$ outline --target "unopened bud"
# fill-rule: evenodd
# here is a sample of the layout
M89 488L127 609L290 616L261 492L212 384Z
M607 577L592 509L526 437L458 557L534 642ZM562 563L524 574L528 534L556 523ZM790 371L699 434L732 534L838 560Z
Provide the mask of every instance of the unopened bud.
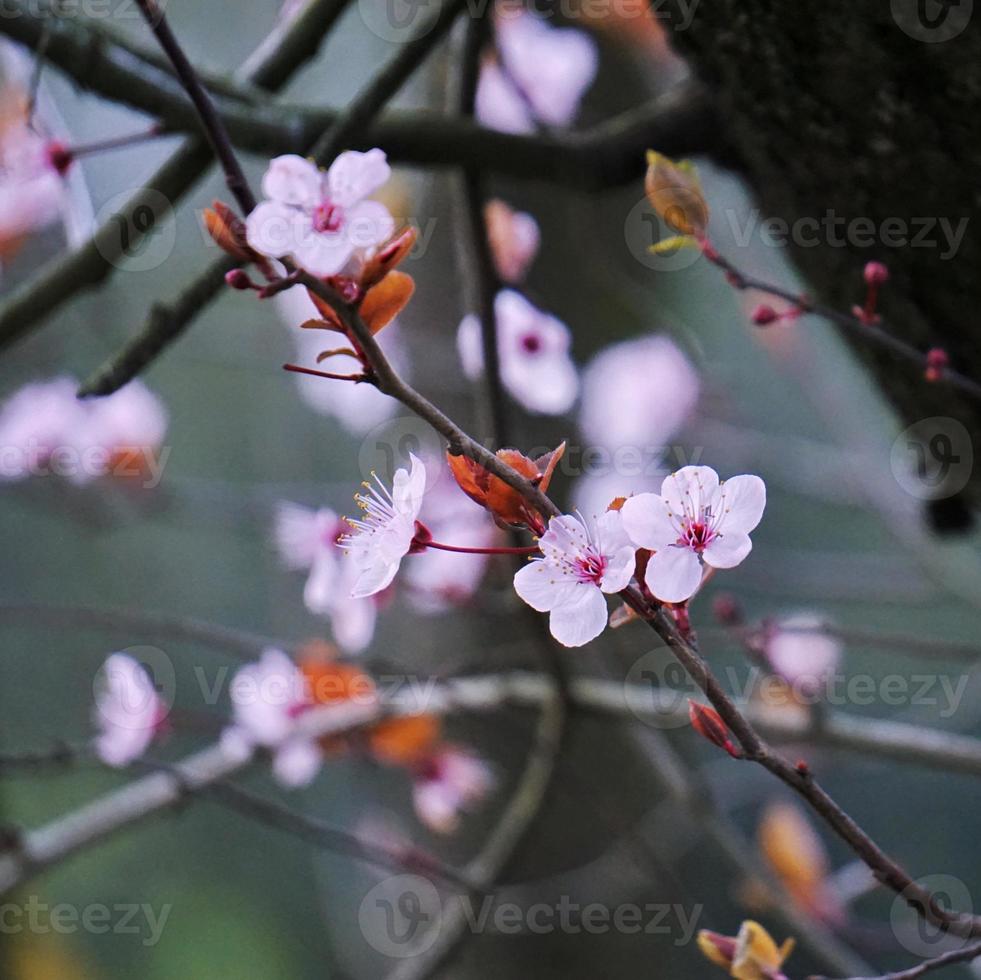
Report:
M727 752L732 758L739 759L743 758L743 752L733 741L729 730L718 713L715 709L689 699L689 716L693 728L706 739Z
M882 262L870 261L865 265L863 273L865 282L870 286L880 286L885 284L889 278L889 270Z
M236 267L225 274L225 282L230 288L238 290L248 290L258 288L254 282L244 270Z
M941 348L933 348L926 354L926 364L925 377L927 381L934 382L939 381L942 377L946 368L949 366L949 356L945 350Z

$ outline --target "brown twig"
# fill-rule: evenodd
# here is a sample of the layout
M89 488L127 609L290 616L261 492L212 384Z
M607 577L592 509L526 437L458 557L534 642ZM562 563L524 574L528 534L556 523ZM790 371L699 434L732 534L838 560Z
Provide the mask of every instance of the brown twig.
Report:
M918 965L906 970L886 974L872 978L850 978L850 980L914 980L943 967L972 961L981 955L981 943L976 943L946 953L931 959L926 960ZM825 977L810 977L809 980L830 980Z

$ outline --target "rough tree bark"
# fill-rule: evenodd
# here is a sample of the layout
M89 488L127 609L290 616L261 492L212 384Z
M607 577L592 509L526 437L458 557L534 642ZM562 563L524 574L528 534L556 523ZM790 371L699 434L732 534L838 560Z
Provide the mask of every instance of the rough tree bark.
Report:
M862 299L862 265L872 259L887 263L892 277L881 298L880 311L892 330L924 350L937 345L948 351L953 367L974 378L981 378L981 214L981 10L972 11L972 0L898 0L795 2L784 0L699 0L689 29L669 32L676 48L714 95L743 170L765 213L793 223L833 214L845 220L871 219L875 240L867 245L852 233L842 246L820 230L816 247L791 244L791 257L819 296L845 311ZM879 348L849 337L907 425L936 415L956 419L967 428L969 447L953 425L953 455L981 450L981 404L940 384L925 384L922 372ZM949 498L942 490L930 510L938 528L959 526L968 514L963 504L981 501L981 471L974 469L964 495ZM692 0L671 0L659 6L671 24L683 23L681 8ZM900 225L924 238L901 245L888 240ZM954 255L940 220L965 231ZM932 454L947 452L946 444L937 444Z

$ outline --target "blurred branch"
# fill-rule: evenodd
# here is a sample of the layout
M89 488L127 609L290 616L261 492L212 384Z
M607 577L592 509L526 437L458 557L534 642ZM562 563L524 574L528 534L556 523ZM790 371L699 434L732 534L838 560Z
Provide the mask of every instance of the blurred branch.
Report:
M136 0L145 21L170 61L176 74L202 122L205 134L225 176L227 186L244 213L249 213L255 206L256 202L250 187L212 102L206 93L195 70L175 37L163 12L156 0Z
M480 128L471 121L430 112L393 113L374 127L354 127L347 135L350 148L384 147L395 162L442 166L481 165L486 171L592 189L616 185L643 173L643 151L653 145L672 156L704 152L727 155L726 143L708 98L689 87L626 113L583 133L558 136L517 136ZM201 133L200 119L174 77L158 63L148 66L113 35L88 22L57 20L50 24L49 60L82 85L111 100L123 102L158 119L172 129ZM201 79L218 97L216 105L232 141L241 149L269 156L288 152L307 153L320 135L350 113L258 101L253 88L228 98L228 83L217 84L211 76ZM25 0L8 0L8 16L0 19L0 32L34 49L41 42L50 18L31 12ZM403 44L400 55L409 60L411 49L426 47L426 29L420 29L415 38ZM458 0L451 0L436 14L437 31L445 29Z
M98 285L126 258L167 214L160 201L174 205L206 170L213 159L204 141L198 136L185 140L171 156L123 206L98 227L88 242L51 262L40 273L15 290L0 306L0 348L7 346L84 289ZM322 39L346 6L349 0L310 0L293 19L277 26L242 66L240 76L275 91L316 52ZM0 33L31 22L31 14L0 18ZM57 28L64 23L47 18L43 21ZM93 59L100 47L92 43Z
M875 322L815 301L811 298L744 273L706 242L702 250L706 258L725 273L727 282L737 291L754 290L789 302L799 314L814 314L848 330L859 340L882 348L899 358L917 366L924 377L924 383L947 384L976 400L981 400L981 383L945 365L941 366L932 364L929 355L904 339L894 330L877 318Z
M223 254L186 286L170 305L154 305L145 326L82 385L80 396L109 395L137 375L156 358L163 349L183 333L208 304L216 297L224 283L224 275L235 264ZM387 102L408 79L449 28L461 11L464 0L446 0L414 40L407 42L352 101L344 112L336 116L310 149L310 155L320 163L327 163L342 150L355 133L370 123ZM226 171L226 178L238 183L238 164L228 145L228 136L222 122L209 103L208 127L232 161L232 172ZM239 201L244 213L251 211L254 203Z
M10 848L0 855L0 894L6 893L31 876L105 839L118 831L137 824L184 801L195 793L247 767L253 760L230 756L216 743L188 757L165 772L159 771L140 778L45 825L18 835ZM401 709L380 702L368 705L347 702L313 709L296 722L293 735L304 738L349 734L392 715L413 713L410 705Z
M484 211L486 201L485 182L481 166L473 164L464 168L458 176L458 194L463 235L457 253L457 269L464 287L465 306L478 317L480 329L487 421L484 431L491 433L495 450L510 445L507 415L507 400L502 387L495 306L495 298L500 285L490 246ZM460 118L472 120L475 116L476 93L479 79L481 54L492 28L491 18L484 16L470 19L463 34L457 83L453 109Z
M290 650L290 645L278 639L184 616L177 616L139 609L105 607L101 608L68 606L39 603L11 603L0 603L0 626L23 626L35 628L65 627L75 629L96 629L129 634L131 640L133 631L178 641L198 643L230 652L240 659L254 658L269 646Z
M218 781L202 789L201 794L253 820L306 841L319 848L350 857L399 873L415 873L439 879L467 891L483 891L478 885L427 853L408 847L403 848L389 847L365 840L320 818L294 810L276 801L267 799L229 781Z
M981 956L981 943L966 946L961 949L951 951L934 958L927 960L912 968L903 971L886 974L873 978L851 978L851 980L914 980L926 974L950 965L969 962ZM808 980L830 980L824 977L812 977Z

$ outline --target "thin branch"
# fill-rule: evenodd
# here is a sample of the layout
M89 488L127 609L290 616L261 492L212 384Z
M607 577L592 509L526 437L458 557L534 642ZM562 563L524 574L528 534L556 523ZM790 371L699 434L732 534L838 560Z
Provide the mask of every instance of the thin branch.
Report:
M6 297L0 309L0 348L12 343L84 289L98 285L133 251L167 214L161 207L162 200L174 205L206 170L212 158L203 139L197 135L183 142L173 154L119 210L100 225L87 243L46 265L41 272ZM349 0L311 0L294 19L276 28L241 68L240 75L275 91L316 52L320 41ZM0 31L30 22L30 14L13 18L0 18ZM95 59L102 48L93 41L91 48L82 48L78 54L79 71L84 72L87 50ZM57 22L55 29L62 30L67 22Z
M488 424L487 430L492 434L494 449L509 445L507 403L501 380L495 300L500 284L491 252L484 212L486 193L482 168L476 164L464 167L459 177L459 196L465 235L458 252L458 266L468 304L479 320ZM467 24L463 39L455 110L461 118L474 119L481 54L490 34L491 24L488 16L476 16Z
M863 342L873 344L891 352L894 356L918 367L924 378L932 367L928 355L889 330L888 325L880 322L866 322L854 315L815 301L811 298L744 273L711 246L702 250L707 259L726 274L727 281L737 290L755 290L786 301L802 314L814 314L842 327ZM981 383L949 367L934 368L938 374L935 384L946 384L977 400L981 400Z
M169 59L182 86L188 94L201 121L209 141L225 176L227 185L243 212L247 214L254 209L256 202L219 115L199 79L197 74L172 31L162 9L155 0L136 0L144 19L156 37L161 47Z
M36 603L0 602L0 626L67 627L74 629L95 629L131 635L137 631L143 636L154 636L182 642L197 643L230 652L239 659L252 659L271 646L289 650L291 645L278 639L193 618L119 607L96 608Z
M223 255L211 264L181 292L176 301L169 305L156 305L142 330L81 386L81 396L94 396L111 394L138 374L157 357L160 352L182 334L202 311L219 293L224 283L224 276L234 263ZM440 40L464 6L464 0L446 0L422 29L416 38L402 45L399 51L352 101L344 112L334 119L308 152L314 159L325 164L340 152L355 133L367 126L411 75ZM228 156L235 163L232 171L226 170L226 180L235 183L243 179L222 120L211 106L207 124L212 140L222 146L222 165ZM211 105L200 84L196 81L196 91ZM247 207L239 201L245 214L254 208L254 201Z
M482 888L462 874L429 854L410 847L401 848L389 847L366 840L321 818L294 810L274 800L268 799L229 781L219 781L201 789L200 794L204 799L211 799L253 820L306 841L321 849L354 858L397 873L414 873L441 880L468 892L481 892Z
M927 960L912 968L905 970L886 974L873 978L851 978L851 980L914 980L926 974L950 965L969 962L981 956L981 943L976 943L941 955ZM830 980L825 977L812 977L808 980Z

